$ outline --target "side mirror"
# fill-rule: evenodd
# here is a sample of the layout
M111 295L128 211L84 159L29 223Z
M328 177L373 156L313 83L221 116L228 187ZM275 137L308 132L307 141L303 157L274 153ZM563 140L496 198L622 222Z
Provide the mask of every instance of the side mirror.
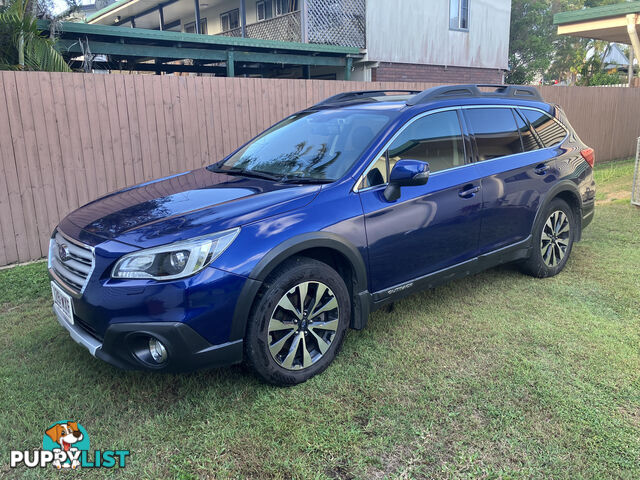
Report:
M417 186L426 184L430 174L429 163L421 161L405 159L397 162L391 171L388 185L384 191L384 196L387 201L392 202L397 200L400 196L401 187Z

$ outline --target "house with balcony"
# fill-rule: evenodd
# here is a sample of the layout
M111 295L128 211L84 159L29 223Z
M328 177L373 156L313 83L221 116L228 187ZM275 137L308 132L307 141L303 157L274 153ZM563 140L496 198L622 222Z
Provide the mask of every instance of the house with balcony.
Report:
M253 73L258 76L301 78L345 79L383 81L478 83L501 83L507 66L511 1L506 0L219 0L119 0L87 18L89 24L236 38L275 41L285 44L331 45L358 49L359 54L349 55L347 72L342 66L303 64L289 64Z

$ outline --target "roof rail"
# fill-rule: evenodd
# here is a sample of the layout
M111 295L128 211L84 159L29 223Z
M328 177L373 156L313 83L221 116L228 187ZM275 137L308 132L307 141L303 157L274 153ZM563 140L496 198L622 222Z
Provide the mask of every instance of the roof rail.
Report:
M397 93L402 93L414 95L420 93L420 91L414 90L392 89L387 90L369 90L345 92L329 97L314 105L317 106L340 103L355 100L370 98L378 96L392 92Z
M449 85L430 88L412 97L407 101L407 105L416 105L438 100L462 98L487 97L510 97L538 101L544 101L537 88L531 86L511 85L485 84L470 84L468 85ZM492 88L495 90L489 91L483 91L479 88Z

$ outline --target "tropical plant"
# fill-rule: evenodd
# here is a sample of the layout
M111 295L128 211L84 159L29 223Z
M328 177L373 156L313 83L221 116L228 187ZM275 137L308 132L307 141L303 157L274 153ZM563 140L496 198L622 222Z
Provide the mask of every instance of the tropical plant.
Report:
M9 4L0 11L0 69L34 70L68 72L72 70L54 46L54 40L42 35L42 31L38 28L36 16L32 12L30 0L11 0Z

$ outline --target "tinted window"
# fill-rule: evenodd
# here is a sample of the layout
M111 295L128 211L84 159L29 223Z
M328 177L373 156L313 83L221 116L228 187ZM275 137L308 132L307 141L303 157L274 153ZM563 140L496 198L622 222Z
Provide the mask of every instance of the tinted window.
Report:
M535 110L522 109L521 111L538 133L538 135L545 147L551 147L556 145L562 141L566 136L567 132L558 122L548 115L542 112Z
M480 161L486 160L519 153L523 151L519 133L512 110L508 108L482 108L480 109L467 109L465 112L469 122L472 131L474 132Z
M397 113L393 112L372 112L348 110L322 110L293 115L268 130L233 155L221 167L223 168L246 169L281 176L334 180L340 178L359 158L364 150Z
M531 151L539 149L540 145L534 134L530 125L516 112L515 114L516 122L520 132L524 149L524 151Z
M447 111L428 115L415 121L405 128L402 132L394 141L388 150L389 166L391 170L397 161L403 159L411 159L424 161L429 163L431 173L463 165L465 160L463 139L457 113L456 111Z

